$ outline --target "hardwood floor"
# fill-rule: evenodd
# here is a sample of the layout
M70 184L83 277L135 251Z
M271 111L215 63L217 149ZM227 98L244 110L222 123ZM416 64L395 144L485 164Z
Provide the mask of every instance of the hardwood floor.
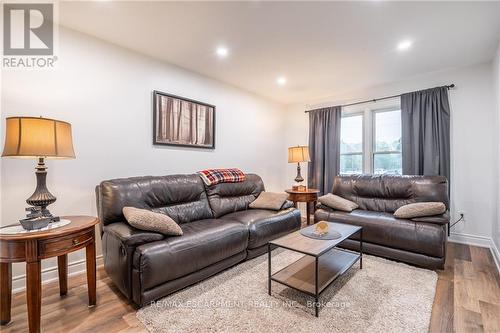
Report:
M430 332L500 332L500 278L489 249L452 243L448 243L447 260L445 270L438 271L439 277L432 314ZM60 297L57 281L44 285L42 293L42 328L44 332L147 332L135 316L135 308L124 299L108 277L101 266L98 270L97 293L97 307L87 308L87 299L86 276L82 274L68 278L68 295ZM24 292L12 295L12 321L6 326L2 326L0 330L5 333L16 332L26 332L28 328L26 314L26 296Z
M453 243L448 243L447 252L447 258L444 270L438 272L439 276L431 320L431 332L500 332L500 279L490 249Z

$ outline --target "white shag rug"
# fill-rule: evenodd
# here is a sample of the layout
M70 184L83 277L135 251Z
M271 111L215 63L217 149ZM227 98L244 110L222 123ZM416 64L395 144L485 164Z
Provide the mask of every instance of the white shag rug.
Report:
M319 318L314 317L313 298L275 282L272 283L272 297L267 294L267 254L240 264L217 275L144 307L137 312L138 319L152 332L194 332L198 333L213 332L428 332L437 279L436 272L368 255L363 255L363 269L359 270L359 262L335 281L321 294ZM291 251L273 250L272 266L274 272L302 256Z

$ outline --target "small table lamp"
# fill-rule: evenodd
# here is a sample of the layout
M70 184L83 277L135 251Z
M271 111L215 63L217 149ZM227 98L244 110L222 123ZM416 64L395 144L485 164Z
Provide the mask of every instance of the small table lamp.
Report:
M23 227L28 230L44 228L51 221L56 221L59 219L53 216L46 207L56 201L56 197L51 194L46 186L46 181L47 169L44 162L44 158L75 158L72 140L71 124L61 121L51 119L31 117L8 117L6 120L6 133L5 144L2 157L25 158L34 158L38 159L38 164L35 169L37 184L35 192L25 201L30 205L35 207L25 209L29 212L26 219L20 220Z
M304 180L301 175L301 171L300 162L309 162L310 160L308 146L294 146L296 147L292 147L288 148L288 162L291 163L297 163L297 175L295 179L296 183L300 183Z

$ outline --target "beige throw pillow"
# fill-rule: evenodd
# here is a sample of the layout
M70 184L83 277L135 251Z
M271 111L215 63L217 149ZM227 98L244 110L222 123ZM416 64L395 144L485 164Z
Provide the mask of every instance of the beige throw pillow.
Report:
M124 207L122 211L125 217L129 224L138 229L157 232L167 235L181 235L183 234L182 230L178 224L171 218L165 214L153 212L149 210L136 208L132 207Z
M404 218L409 219L419 217L439 215L443 214L446 210L446 206L441 202L421 202L419 203L414 203L405 205L399 208L395 211L393 215L398 218Z
M263 191L259 195L255 200L250 203L249 207L252 208L257 209L280 210L283 205L289 196L285 193L278 193L268 192Z
M329 193L325 195L318 198L318 201L322 204L331 208L347 212L351 212L359 207L356 203L333 194Z

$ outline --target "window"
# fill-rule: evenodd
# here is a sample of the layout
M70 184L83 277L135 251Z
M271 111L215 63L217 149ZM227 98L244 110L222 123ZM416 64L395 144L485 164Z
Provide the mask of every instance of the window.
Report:
M391 108L380 110L365 109L361 111L357 110L351 110L343 111L343 116L341 122L340 172L342 174L359 174L363 173L382 174L402 174L401 133L401 113L400 109Z
M363 173L363 114L351 115L343 117L341 121L341 136L340 159L340 173L345 174L359 174Z
M374 112L374 137L373 160L373 174L395 174L402 175L401 133L401 110L393 110L395 111Z

